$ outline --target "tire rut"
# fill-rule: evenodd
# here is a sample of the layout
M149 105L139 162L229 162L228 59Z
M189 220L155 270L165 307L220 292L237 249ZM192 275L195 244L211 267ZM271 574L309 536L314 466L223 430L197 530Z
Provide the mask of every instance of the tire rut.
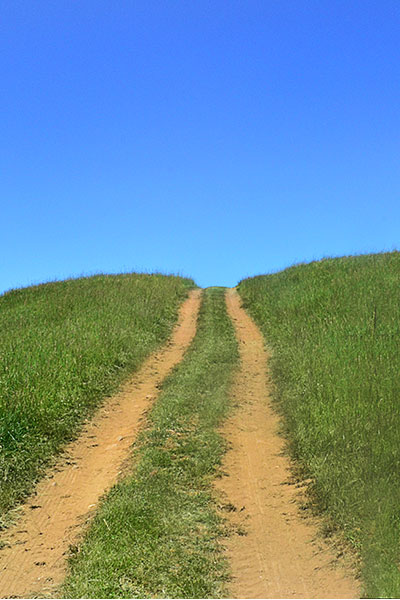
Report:
M194 290L181 307L178 322L169 341L162 349L148 358L140 369L118 394L108 400L84 429L78 439L67 447L57 466L38 484L35 494L23 505L21 516L16 524L4 532L2 539L4 546L0 551L0 597L50 597L63 580L66 572L68 550L70 546L76 544L82 534L83 527L93 515L100 497L116 482L146 413L157 395L159 386L174 366L180 362L195 334L198 314L201 298L201 290Z
M232 526L242 535L234 534L226 540L226 550L233 576L230 592L232 598L360 598L359 585L351 570L338 563L337 555L320 536L316 519L304 515L299 506L301 491L293 481L289 460L284 453L285 447L284 440L278 434L279 418L271 406L268 392L267 363L268 357L262 336L256 325L241 307L240 297L235 290L228 290L226 298L228 311L234 324L240 349L241 367L234 382L232 393L237 408L224 429L224 433L230 445L223 467L226 476L216 483L230 509Z

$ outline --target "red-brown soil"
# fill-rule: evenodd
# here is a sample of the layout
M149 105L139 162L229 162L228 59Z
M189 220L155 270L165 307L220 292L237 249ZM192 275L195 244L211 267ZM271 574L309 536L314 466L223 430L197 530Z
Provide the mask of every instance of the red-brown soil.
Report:
M201 292L197 290L192 292L181 308L178 323L170 340L164 348L147 360L137 374L123 388L120 393L107 401L76 441L69 445L60 464L48 474L37 487L36 492L23 507L22 514L16 525L7 530L3 536L3 541L6 545L0 552L0 597L38 597L51 596L65 576L66 562L69 546L75 544L82 532L82 527L93 513L100 498L116 481L146 412L157 394L159 385L174 366L181 360L195 333Z
M294 480L285 450L284 440L278 435L279 419L271 406L268 389L267 366L268 357L262 336L255 324L241 307L239 296L235 290L228 290L227 295L227 306L235 327L240 348L241 368L236 377L232 391L237 408L223 431L231 446L222 469L227 474L216 485L222 493L226 507L231 508L231 522L241 534L234 534L226 540L226 551L231 565L233 578L230 590L231 598L360 598L359 585L352 571L338 560L338 552L321 537L316 519L305 515L308 511L299 510L301 489Z

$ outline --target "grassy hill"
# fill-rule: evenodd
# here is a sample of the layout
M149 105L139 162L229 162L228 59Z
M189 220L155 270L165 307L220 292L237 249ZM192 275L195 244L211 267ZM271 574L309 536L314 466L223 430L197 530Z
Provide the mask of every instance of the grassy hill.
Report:
M295 266L280 273L246 279L239 283L239 291L245 306L260 327L272 352L272 370L275 398L283 414L292 453L302 467L304 476L310 477L312 498L330 518L333 527L339 527L360 552L362 559L362 570L366 595L370 597L400 597L400 591L400 350L400 252L333 259Z
M171 276L139 274L103 275L40 285L8 292L0 297L0 495L0 515L12 507L28 492L51 458L63 445L75 435L80 424L99 404L104 397L114 391L124 378L134 371L150 353L167 339L177 318L178 306L194 284L192 280Z

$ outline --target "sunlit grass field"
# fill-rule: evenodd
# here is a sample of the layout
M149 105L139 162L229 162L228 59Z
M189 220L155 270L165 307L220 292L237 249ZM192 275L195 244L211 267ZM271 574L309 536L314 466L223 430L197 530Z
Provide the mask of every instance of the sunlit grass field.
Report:
M167 339L176 321L179 306L194 283L188 279L157 274L127 274L123 275L102 275L51 283L8 292L0 298L0 515L16 504L31 488L34 481L57 450L75 435L80 423L97 407L104 397L114 391L124 378L137 369L147 355Z
M266 342L272 351L272 371L275 397L283 414L293 456L299 460L305 476L311 477L313 498L330 517L333 525L340 528L360 552L362 559L362 573L366 595L370 597L400 597L400 262L400 252L332 259L292 267L280 273L243 280L238 287L245 306L263 331Z

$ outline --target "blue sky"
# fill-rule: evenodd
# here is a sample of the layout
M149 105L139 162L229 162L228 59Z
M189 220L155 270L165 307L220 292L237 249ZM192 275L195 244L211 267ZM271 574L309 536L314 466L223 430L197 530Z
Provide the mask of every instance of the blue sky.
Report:
M99 272L152 271L174 272L192 276L199 285L235 285L242 277L281 269L293 263L329 256L398 249L400 226L400 2L396 0L189 0L157 0L78 0L15 0L2 3L0 11L0 209L0 291L53 279Z

